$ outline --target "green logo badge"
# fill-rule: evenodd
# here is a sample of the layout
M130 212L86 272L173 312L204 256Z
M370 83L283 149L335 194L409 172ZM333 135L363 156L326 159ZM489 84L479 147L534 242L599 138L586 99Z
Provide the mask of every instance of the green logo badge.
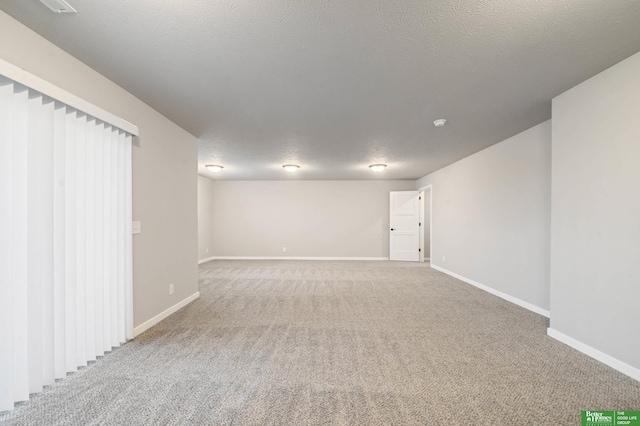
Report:
M581 426L640 426L640 411L617 411L595 410L581 411Z

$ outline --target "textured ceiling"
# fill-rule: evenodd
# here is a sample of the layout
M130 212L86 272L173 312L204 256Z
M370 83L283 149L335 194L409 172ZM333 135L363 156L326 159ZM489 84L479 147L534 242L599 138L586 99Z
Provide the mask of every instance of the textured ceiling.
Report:
M199 173L219 179L415 179L544 121L551 116L551 98L640 50L640 0L403 0L391 1L369 0L332 1L292 0L219 1L213 0L68 0L79 12L74 15L55 15L37 0L0 0L0 8L126 89L199 138ZM371 163L388 163L386 172L374 175L367 167ZM287 163L301 164L301 171L286 175L280 165ZM224 171L215 175L202 168L209 163L223 164ZM448 118L447 126L436 129L431 122L438 118Z

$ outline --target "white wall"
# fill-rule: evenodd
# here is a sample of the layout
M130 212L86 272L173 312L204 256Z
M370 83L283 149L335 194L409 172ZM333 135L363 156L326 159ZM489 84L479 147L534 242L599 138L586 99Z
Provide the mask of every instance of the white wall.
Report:
M214 181L206 177L198 176L198 261L213 257L213 226L212 215L216 204L214 200Z
M420 179L416 183L417 189L432 183L433 188L431 264L538 308L539 312L549 310L549 286L551 123L547 121L508 139Z
M640 379L640 213L640 54L636 54L555 98L553 104L551 292L551 328L635 368L635 378Z
M138 126L140 133L139 138L134 138L133 157L133 219L142 222L142 233L133 237L134 303L134 325L137 326L197 291L197 214L196 193L197 139L174 124L137 98L4 13L0 12L0 57ZM175 295L168 296L168 286L171 282L175 284Z
M270 256L313 257L389 257L389 191L414 189L415 181L214 181L213 186L213 197L216 203L210 218L213 225L213 252L215 256Z

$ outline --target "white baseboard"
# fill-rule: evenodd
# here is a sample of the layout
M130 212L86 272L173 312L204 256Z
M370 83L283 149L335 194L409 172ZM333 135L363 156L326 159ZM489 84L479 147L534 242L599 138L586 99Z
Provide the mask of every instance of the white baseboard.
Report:
M198 264L200 264L208 262L215 259L216 258L212 256L212 257L205 258L198 261Z
M332 260L349 261L353 260L358 261L376 261L389 260L389 257L306 257L284 256L215 256L209 259L212 260L284 260Z
M561 342L614 369L636 380L640 381L640 370L589 346L562 333L549 327L547 330L547 335Z
M460 280L490 293L501 298L545 317L550 318L550 311L544 309L532 304L519 299L477 282L457 274L438 266L431 264L431 268L435 269Z
M197 292L186 298L159 314L149 320L134 328L134 338L163 320L195 300L201 295Z

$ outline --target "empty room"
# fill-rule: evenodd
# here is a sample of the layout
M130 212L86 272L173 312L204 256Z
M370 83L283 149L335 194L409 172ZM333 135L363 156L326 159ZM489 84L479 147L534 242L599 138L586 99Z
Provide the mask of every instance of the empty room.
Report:
M640 75L640 3L636 0L395 1L174 1L0 0L0 423L10 425L640 425Z

